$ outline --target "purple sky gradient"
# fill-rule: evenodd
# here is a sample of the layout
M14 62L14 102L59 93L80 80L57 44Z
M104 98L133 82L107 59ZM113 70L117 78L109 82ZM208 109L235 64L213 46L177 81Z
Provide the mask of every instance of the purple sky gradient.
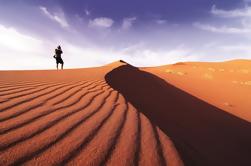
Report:
M58 44L61 44L64 51L63 57L66 63L66 68L85 67L101 65L119 59L123 59L134 65L141 66L151 66L172 63L179 61L220 61L222 60L250 58L251 52L251 9L249 0L144 0L107 0L105 1L95 0L12 0L12 1L0 0L0 36L4 36L0 40L0 58L4 60L0 64L0 69L41 69L54 68L53 51Z

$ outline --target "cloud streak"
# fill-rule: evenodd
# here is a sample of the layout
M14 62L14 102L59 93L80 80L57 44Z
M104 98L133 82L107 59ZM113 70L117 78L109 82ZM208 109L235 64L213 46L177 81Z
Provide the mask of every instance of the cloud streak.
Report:
M63 12L61 11L57 13L50 13L46 7L42 6L39 7L39 8L43 13L44 14L50 19L58 23L59 25L60 23L60 26L64 28L68 28L69 26L69 25L65 17Z

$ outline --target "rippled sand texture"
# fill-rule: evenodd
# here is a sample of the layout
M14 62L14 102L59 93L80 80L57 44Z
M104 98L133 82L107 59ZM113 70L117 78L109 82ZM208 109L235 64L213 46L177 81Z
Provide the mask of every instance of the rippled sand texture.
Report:
M0 165L60 165L64 164L69 165L160 165L181 165L183 164L170 138L123 97L123 95L109 85L104 78L106 74L123 63L117 62L106 66L98 68L82 69L58 71L12 71L0 72L0 160Z

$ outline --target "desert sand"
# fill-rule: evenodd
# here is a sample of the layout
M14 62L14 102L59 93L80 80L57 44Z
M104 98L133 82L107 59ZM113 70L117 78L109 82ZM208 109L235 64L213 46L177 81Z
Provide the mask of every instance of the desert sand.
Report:
M187 62L164 66L144 68L138 68L121 61L115 62L101 67L77 69L54 70L14 71L0 71L0 165L109 165L140 165L145 166L169 165L173 166L192 165L251 165L250 155L251 151L251 105L249 101L251 97L251 62L243 60L218 63Z

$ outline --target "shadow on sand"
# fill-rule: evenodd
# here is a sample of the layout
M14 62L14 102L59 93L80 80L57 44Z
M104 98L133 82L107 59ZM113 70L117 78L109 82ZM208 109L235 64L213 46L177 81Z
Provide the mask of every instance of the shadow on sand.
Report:
M150 119L153 124L161 128L173 141L185 164L186 165L251 165L251 125L250 123L225 112L173 86L162 79L152 74L139 70L139 69L129 65L123 65L113 70L106 75L105 78L108 84L113 88L118 91L136 108Z

